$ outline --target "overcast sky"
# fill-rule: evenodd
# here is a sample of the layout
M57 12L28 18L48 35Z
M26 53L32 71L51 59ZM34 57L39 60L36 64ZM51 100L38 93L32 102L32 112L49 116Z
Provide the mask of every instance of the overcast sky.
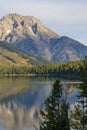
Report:
M86 45L87 45L87 0L0 0L0 18L5 15L9 13L17 13L23 15L27 15L36 17L48 27L54 31L58 34L63 36L67 36L77 40L81 42Z

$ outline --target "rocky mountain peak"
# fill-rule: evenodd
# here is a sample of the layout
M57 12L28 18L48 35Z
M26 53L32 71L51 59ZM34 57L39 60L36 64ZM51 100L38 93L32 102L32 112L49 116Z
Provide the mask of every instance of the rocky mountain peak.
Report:
M12 35L11 37L12 37L14 36L12 34L17 35L21 34L21 37L25 37L25 35L34 37L35 35L35 38L37 33L37 37L40 39L44 38L45 36L49 41L49 37L57 37L59 36L55 33L51 31L47 28L36 18L32 16L22 16L18 14L9 14L5 16L0 20L0 32L1 36L0 39L4 41L6 40L7 41L12 43L14 42L13 40L9 38L9 34L11 34ZM14 40L16 40L15 38Z
M82 44L79 42L75 40L69 38L65 36L61 37L57 34L49 29L45 26L36 18L32 16L22 16L18 14L9 14L5 16L0 20L0 40L5 42L9 43L14 46L21 50L22 50L35 56L46 60L58 62L63 62L75 60L79 60L83 58L87 53L87 47Z

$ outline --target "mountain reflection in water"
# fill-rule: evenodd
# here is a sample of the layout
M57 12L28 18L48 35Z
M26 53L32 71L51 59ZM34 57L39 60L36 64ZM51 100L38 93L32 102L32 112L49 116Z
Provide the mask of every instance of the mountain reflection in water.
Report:
M46 99L51 93L52 88L53 84L53 81L49 80L40 81L30 80L27 78L5 78L7 79L2 78L1 80L0 78L0 130L35 130L35 126L37 128L39 125L39 114L42 107L43 109L44 103L44 102ZM71 87L70 88L70 95L72 92L74 96L75 90L76 92L75 88Z

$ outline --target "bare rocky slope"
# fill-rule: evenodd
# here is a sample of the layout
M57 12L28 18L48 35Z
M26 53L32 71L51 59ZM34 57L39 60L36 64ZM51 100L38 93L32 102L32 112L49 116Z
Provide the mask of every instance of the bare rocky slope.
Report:
M87 47L82 44L79 42L74 40L67 37L61 37L43 25L39 20L32 16L23 16L16 14L9 14L5 16L0 20L0 40L5 42L9 43L14 46L21 50L22 50L39 58L41 58L49 61L62 62L70 61L75 60L79 60L84 58L84 57L87 53Z
M31 55L28 54L21 51L20 51L14 47L6 43L0 42L0 65L6 66L4 65L10 66L8 65L12 66L10 65L14 66L12 65L21 66L19 65L23 66L27 66L25 65L32 66L34 64L39 64L44 62L36 58Z

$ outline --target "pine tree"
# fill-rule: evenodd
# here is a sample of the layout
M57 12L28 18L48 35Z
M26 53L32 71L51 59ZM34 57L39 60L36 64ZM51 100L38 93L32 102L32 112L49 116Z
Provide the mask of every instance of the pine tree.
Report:
M82 111L81 107L78 103L74 108L74 109L70 111L70 125L72 129L77 130L82 130L82 123L81 119L83 114Z
M77 130L81 130L79 129L83 130L87 130L87 59L83 60L83 66L80 72L81 81L83 82L80 86L80 94L78 98L78 105L71 111L71 115L70 119L71 127Z
M81 99L80 102L82 105L82 114L83 112L82 120L83 130L87 130L87 57L85 57L85 60L83 62L83 69L81 75L81 79L83 83L80 87L81 93L80 91L80 95Z
M40 130L70 130L69 124L68 113L68 109L69 107L67 102L66 104L66 100L64 98L63 90L62 85L61 85L59 80L58 80L54 83L52 93L53 94L49 97L48 97L45 103L45 108L42 112L41 110L41 115L43 120L41 122L40 126Z

